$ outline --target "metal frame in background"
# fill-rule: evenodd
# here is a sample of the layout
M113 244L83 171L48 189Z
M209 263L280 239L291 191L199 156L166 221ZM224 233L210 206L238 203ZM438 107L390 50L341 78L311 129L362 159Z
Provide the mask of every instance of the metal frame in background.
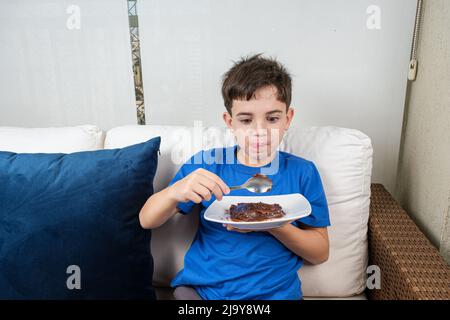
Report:
M136 104L137 118L137 123L140 125L146 125L145 117L145 113L144 94L142 76L141 57L140 48L139 31L139 27L137 11L137 0L127 0L130 36L132 63L134 77L135 93Z

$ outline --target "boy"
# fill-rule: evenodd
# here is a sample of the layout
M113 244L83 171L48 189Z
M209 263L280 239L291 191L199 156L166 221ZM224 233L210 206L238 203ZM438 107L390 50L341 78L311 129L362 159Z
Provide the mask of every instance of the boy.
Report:
M302 299L301 286L297 272L305 260L314 264L322 263L328 259L329 247L327 228L330 224L328 208L319 173L312 162L277 149L294 116L294 110L290 107L291 97L291 77L283 66L275 60L257 55L239 60L224 76L222 90L226 112L222 115L227 127L231 129L236 139L236 146L229 148L220 148L199 152L181 167L167 188L151 196L140 212L140 223L145 228L155 228L161 225L176 213L188 213L196 203L201 205L199 228L192 244L185 257L184 267L172 281L171 286L176 288L174 294L177 299ZM312 213L308 216L273 229L249 232L205 220L203 215L207 207L215 200L221 201L223 196L231 193L228 186L241 184L254 175L268 170L276 164L276 170L267 176L273 181L273 189L261 196L297 193L303 194L311 203ZM241 196L257 196L246 189L233 190L232 195ZM215 159L233 158L220 161L198 161L206 158L208 153Z

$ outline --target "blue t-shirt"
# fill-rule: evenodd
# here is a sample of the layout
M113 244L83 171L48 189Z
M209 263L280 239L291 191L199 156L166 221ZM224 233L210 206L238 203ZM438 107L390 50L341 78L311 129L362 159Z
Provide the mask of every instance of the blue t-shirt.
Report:
M282 243L269 233L264 231L244 233L229 231L219 223L211 222L204 219L204 211L217 198L213 195L210 201L202 201L198 230L192 243L184 258L184 267L171 282L172 287L184 285L194 287L202 299L215 300L221 299L246 300L290 299L294 300L302 298L301 285L297 272L303 263L302 259L283 245ZM319 172L312 162L288 153L279 151L273 162L261 167L251 167L240 163L236 157L237 145L233 147L212 149L200 152L191 157L180 169L170 183L171 185L199 168L203 168L216 174L229 186L241 184L256 173L266 174L273 182L273 189L261 196L302 193L312 206L312 214L291 223L297 226L299 222L312 227L325 227L330 225L328 207ZM189 213L194 206L194 202L179 202L178 207L183 214ZM255 194L245 189L231 191L230 196L255 196Z

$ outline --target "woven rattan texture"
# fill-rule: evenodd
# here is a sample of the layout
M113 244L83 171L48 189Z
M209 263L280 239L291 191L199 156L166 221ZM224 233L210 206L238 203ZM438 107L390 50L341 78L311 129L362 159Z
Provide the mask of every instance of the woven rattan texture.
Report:
M419 300L431 299L435 300L450 300L450 266L443 260L438 251L425 236L405 211L399 205L381 184L371 184L371 198L369 224L369 264L379 266L381 270L381 289L366 290L369 299L382 300L386 299Z

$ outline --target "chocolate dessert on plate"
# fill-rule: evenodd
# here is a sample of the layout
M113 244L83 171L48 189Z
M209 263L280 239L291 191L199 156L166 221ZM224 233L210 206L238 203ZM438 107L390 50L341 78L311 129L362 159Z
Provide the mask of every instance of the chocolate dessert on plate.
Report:
M231 205L229 210L228 210L231 220L235 221L252 222L258 221L262 221L275 218L281 218L285 216L285 214L279 204L269 204L261 202L255 203L240 203Z

